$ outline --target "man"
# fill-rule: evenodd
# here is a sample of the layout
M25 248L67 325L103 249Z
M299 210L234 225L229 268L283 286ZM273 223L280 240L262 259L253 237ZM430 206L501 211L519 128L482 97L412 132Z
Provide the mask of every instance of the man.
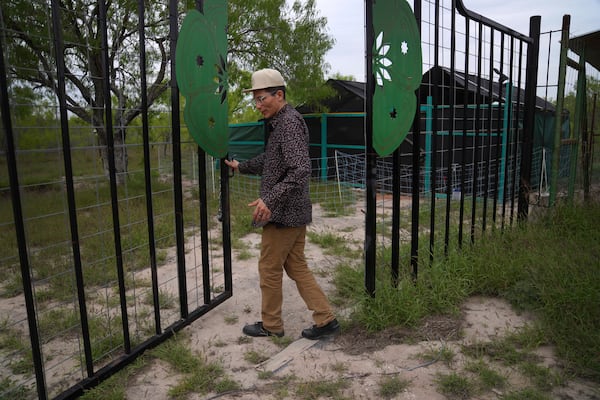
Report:
M250 336L283 336L282 304L283 300L282 286L283 270L295 281L300 295L313 313L314 325L302 331L302 336L314 340L337 333L340 328L325 294L316 281L306 262L304 254L306 227L312 220L312 207L309 195L309 180L311 173L311 166L308 147L309 143L308 129L301 115L287 103L285 83L281 74L274 69L263 69L252 73L252 88L243 91L252 93L257 108L266 119L270 133L265 152L246 162L224 161L229 167L242 173L261 175L261 181L259 198L249 204L253 209L253 225L263 226L260 257L258 265L260 282L262 321L244 327L243 332Z

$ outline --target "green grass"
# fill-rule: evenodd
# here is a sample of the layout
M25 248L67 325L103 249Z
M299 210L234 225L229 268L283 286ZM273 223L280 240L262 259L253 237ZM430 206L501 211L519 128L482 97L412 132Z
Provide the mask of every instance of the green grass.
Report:
M348 371L349 367L347 363L340 361L337 362L332 364L331 364L329 368L333 371L339 373L337 374L342 374Z
M179 334L149 352L150 356L160 359L170 364L176 371L184 373L191 373L202 365L202 361L191 352L186 342L186 335Z
M33 392L31 389L17 383L11 379L7 377L0 379L0 393L6 396L12 400L27 400L33 398Z
M345 399L343 396L343 390L349 386L349 382L343 379L339 379L332 381L317 381L303 382L296 385L295 392L298 399L309 400L315 400L321 398L329 398L338 400Z
M244 360L245 360L250 363L255 365L260 363L269 359L269 356L259 351L255 350L250 350L244 353Z
M249 336L245 336L245 335L243 336L239 336L236 341L237 344L247 344L252 342L252 338Z
M0 323L0 352L3 354L13 354L7 364L8 367L13 374L30 374L33 369L33 360L30 343L24 335L18 330L10 326L9 325L9 321L6 319ZM12 385L13 382L9 380L4 380L2 385Z
M434 280L440 283L440 287L436 286L432 279L423 279L414 284L410 278L402 279L396 288L391 284L389 279L391 275L389 269L380 268L374 298L361 290L356 289L364 287L364 272L352 266L342 264L337 269L334 279L338 293L336 298L357 303L357 307L350 319L370 331L378 331L390 326L402 326L413 327L427 315L441 311L448 312L457 310L458 304L451 304L451 299L458 297L453 293L458 290L455 286L436 278ZM436 303L441 299L446 307Z
M525 362L534 362L538 361L538 357L530 350L520 348L506 338L501 338L497 340L488 342L478 342L466 345L462 347L463 354L475 358L485 357L493 361L498 362L506 366L513 366Z
M25 189L22 197L24 214L28 220L25 227L30 248L30 264L34 278L38 280L48 279L64 273L72 274L72 249L70 245L69 222L64 210L65 202L59 183L43 189ZM77 217L81 258L86 286L103 285L116 279L114 240L108 182L103 178L93 184L76 189ZM121 229L121 243L125 269L134 271L149 267L150 262L148 246L148 228L143 183L142 174L132 174L128 179L127 188L119 187L119 209ZM153 196L154 226L158 250L175 245L172 196L170 185L154 177L153 189L157 194ZM0 270L9 271L9 275L4 275L9 284L4 289L4 296L14 296L22 291L14 281L17 247L13 228L11 224L0 226L0 240L10 245L0 249L0 259L15 263L0 265ZM64 279L56 280L49 279L50 288L57 300L63 300L73 293L73 288L64 285ZM0 220L12 221L10 198L3 195L0 199ZM185 203L184 213L192 213L195 205L189 201ZM190 225L193 221L188 218L184 220Z
M237 315L233 314L229 314L229 315L224 316L224 322L228 325L234 325L238 322L239 318Z
M519 369L522 374L527 377L536 388L542 391L547 392L551 390L555 387L560 386L564 381L563 377L558 373L551 369L532 362L526 362L519 365Z
M390 399L395 397L405 390L410 386L410 381L401 378L397 376L387 376L380 379L378 383L378 393L381 398L386 399Z
M483 391L494 389L501 389L505 387L507 383L507 377L496 371L487 363L480 359L481 360L468 362L465 366L465 370L471 372L477 376L480 388Z
M259 371L257 374L258 379L263 380L267 380L272 378L274 374L272 371Z
M290 398L290 394L293 388L296 383L297 377L292 374L279 377L276 375L272 377L274 381L271 387L275 399L280 400Z
M75 336L77 333L77 329L79 326L79 316L75 309L58 308L39 314L38 329L42 340L49 340L58 335L66 335Z
M340 257L360 257L362 250L357 250L353 249L348 246L348 240L346 237L329 232L321 233L307 231L307 238L313 243L324 249L324 253L328 255L332 255Z
M173 369L179 373L183 374L183 378L174 386L169 389L169 395L174 398L181 399L185 398L191 393L205 394L213 391L217 393L221 393L233 390L239 389L239 384L227 375L221 365L217 363L205 361L203 357L197 355L190 349L185 336L179 335L169 340L160 346L150 352L150 356L160 359L170 364Z
M295 338L288 336L276 337L278 336L271 336L270 339L274 344L281 348L285 348L293 342L294 342Z
M200 356L193 353L188 344L185 335L178 335L152 350L146 355L139 358L135 363L103 382L95 388L86 392L81 398L85 400L121 400L126 398L127 381L138 371L147 365L153 357L164 361L169 364L172 369L182 375L179 381L169 389L169 398L180 399L188 398L191 393L205 394L210 392L221 393L239 389L239 384L227 375L220 364L207 362Z
M86 391L84 393L80 398L82 400L122 400L126 398L126 391L130 378L147 365L147 361L146 357L142 356L124 369L115 374L94 388Z
M474 246L457 250L451 248L447 257L438 257L428 266L427 250L429 243L422 244L418 280L413 282L407 262L401 266L401 277L396 288L392 283L389 269L391 252L383 248L377 255L376 293L374 298L364 292L364 271L350 260L340 263L336 270L334 280L336 291L333 301L340 306L351 307L354 311L349 319L371 331L378 331L391 326L416 326L425 316L439 314L456 315L462 302L471 295L503 296L519 310L531 312L538 317L539 325L520 338L511 338L512 342L485 344L471 350L474 354L481 353L509 364L518 364L533 357L526 349L535 347L543 343L554 345L569 369L580 376L600 381L600 306L600 246L594 245L600 242L600 203L578 206L560 206L538 219L504 231L492 230L478 240ZM401 254L406 254L406 249L401 249Z
M175 295L164 289L158 289L158 295L159 305L160 309L174 309L177 305L177 299ZM152 290L147 290L144 300L146 304L153 305L154 300Z
M448 374L437 374L435 381L438 391L450 399L469 399L476 391L475 384L466 376L453 372Z
M345 185L338 187L335 181L325 182L316 179L311 181L310 186L311 200L315 203L319 204L325 212L325 216L340 216L349 215L352 211L357 199L355 193L352 188Z
M251 259L255 257L253 253L246 249L245 249L238 251L237 258L238 260L242 261Z
M489 391L493 389L501 389L505 392L508 381L508 377L497 371L494 367L503 366L518 372L519 376L524 377L528 382L529 387L521 391L511 392L508 398L517 398L532 391L536 393L532 398L543 398L555 388L564 384L566 380L564 371L559 368L551 368L541 365L542 359L533 352L539 342L539 331L528 326L518 332L489 342L481 342L463 346L462 354L473 359L465 364L465 370L474 374L477 378L479 384L477 388L481 391Z
M503 400L551 400L554 398L548 394L541 392L537 389L533 388L525 388L519 390L511 391L505 395L500 398Z
M100 360L109 356L111 352L122 347L124 342L122 323L122 318L119 316L115 316L107 317L106 315L98 313L89 315L88 320L92 344L92 355L94 360Z
M421 353L417 354L417 356L419 359L427 361L432 360L436 360L442 362L449 367L451 367L454 361L455 357L455 353L449 347L443 346L439 349L431 348Z

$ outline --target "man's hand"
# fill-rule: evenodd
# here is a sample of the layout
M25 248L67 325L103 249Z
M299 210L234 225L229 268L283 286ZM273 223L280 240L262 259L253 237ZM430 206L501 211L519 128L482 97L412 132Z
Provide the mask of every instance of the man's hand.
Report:
M269 221L271 217L271 212L269 208L265 204L260 198L248 204L249 207L255 207L253 214L253 219L256 223L265 222Z
M228 166L235 171L238 170L239 166L239 162L238 161L234 159L230 160L225 159L224 161L227 166Z

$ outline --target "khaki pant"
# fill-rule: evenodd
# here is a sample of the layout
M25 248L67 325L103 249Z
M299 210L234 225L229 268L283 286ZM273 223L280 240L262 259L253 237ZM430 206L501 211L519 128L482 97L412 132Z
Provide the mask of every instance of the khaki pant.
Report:
M283 300L282 285L283 269L295 283L300 295L306 304L309 310L313 311L313 318L316 326L322 326L335 319L326 296L316 281L306 262L304 254L306 227L289 227L279 228L272 224L268 224L263 228L260 259L258 267L259 271L262 300L262 315L263 327L272 332L282 332L284 329L282 317L282 304Z

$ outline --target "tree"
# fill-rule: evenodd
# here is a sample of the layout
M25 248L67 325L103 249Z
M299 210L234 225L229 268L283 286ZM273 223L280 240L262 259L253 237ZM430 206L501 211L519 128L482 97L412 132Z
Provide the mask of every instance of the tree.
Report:
M13 99L10 105L10 112L12 116L13 127L18 127L19 134L15 141L15 145L19 150L32 149L48 148L56 144L56 133L54 129L57 125L56 115L47 98L41 98L35 94L31 88L15 86L9 88L9 97ZM4 137L4 130L0 130L0 150L7 151L5 147L7 143Z
M328 66L323 63L324 54L331 48L333 41L325 32L326 19L317 15L314 0L296 1L289 8L284 0L232 0L228 2L229 15L228 38L231 115L247 112L249 102L241 93L241 89L249 86L251 70L266 67L278 68L287 79L294 102L313 102L324 92L323 75ZM108 102L103 89L103 70L102 34L99 28L99 8L97 0L59 0L64 47L67 110L95 128L106 172L108 168L105 106ZM53 96L58 90L55 68L52 29L49 19L52 14L49 0L4 0L0 5L8 69L11 85L32 88L40 95ZM126 148L127 128L142 111L141 100L140 48L138 34L138 0L107 0L107 24L109 47L110 94L111 98L117 176L122 180L127 169L127 155ZM148 106L159 100L169 87L169 11L167 2L156 0L145 0L145 41L148 88ZM196 2L188 0L186 6L191 9ZM182 18L185 10L179 10Z
M230 114L234 120L240 115L248 117L260 115L247 110L251 106L240 93L243 88L250 87L251 71L263 68L274 68L280 71L284 77L289 89L288 101L294 104L307 104L317 107L319 100L330 95L330 89L324 85L324 75L330 67L325 63L324 56L333 46L335 40L326 33L327 19L319 15L314 0L296 1L289 7L285 0L262 0L258 1L234 0L229 2L229 25L228 29L230 96L229 100Z
M102 34L99 28L99 7L97 2L92 0L63 0L61 4L61 25L64 42L65 75L66 83L66 104L69 111L94 127L106 172L108 168L106 153L107 137L105 121L105 107L108 103L103 88L103 70ZM141 112L140 95L139 51L137 1L128 0L116 2L107 2L107 26L109 41L109 67L111 83L110 89L113 117L116 171L120 181L124 176L119 173L127 172L127 154L125 145L127 125ZM41 91L48 90L53 93L58 93L58 84L55 71L53 39L48 21L52 14L49 2L9 0L1 3L1 13L7 34L6 41L9 74L15 85L30 86ZM153 66L153 72L149 74L148 101L149 105L167 89L165 78L168 59L165 44L168 37L167 11L161 1L148 0L145 28L146 36L147 64Z
M338 72L336 72L330 77L331 79L340 80L351 81L356 82L356 78L352 75L344 75Z
M594 94L600 94L600 80L599 80L589 74L586 78L586 101L587 105L586 110L587 114L585 117L589 128L594 117L593 112L593 100ZM564 109L567 110L570 116L570 131L572 132L574 128L574 121L577 98L577 88L573 87L564 97L563 104ZM596 128L597 126L597 116L596 118ZM585 131L586 127L581 128ZM595 111L598 115L598 110Z

